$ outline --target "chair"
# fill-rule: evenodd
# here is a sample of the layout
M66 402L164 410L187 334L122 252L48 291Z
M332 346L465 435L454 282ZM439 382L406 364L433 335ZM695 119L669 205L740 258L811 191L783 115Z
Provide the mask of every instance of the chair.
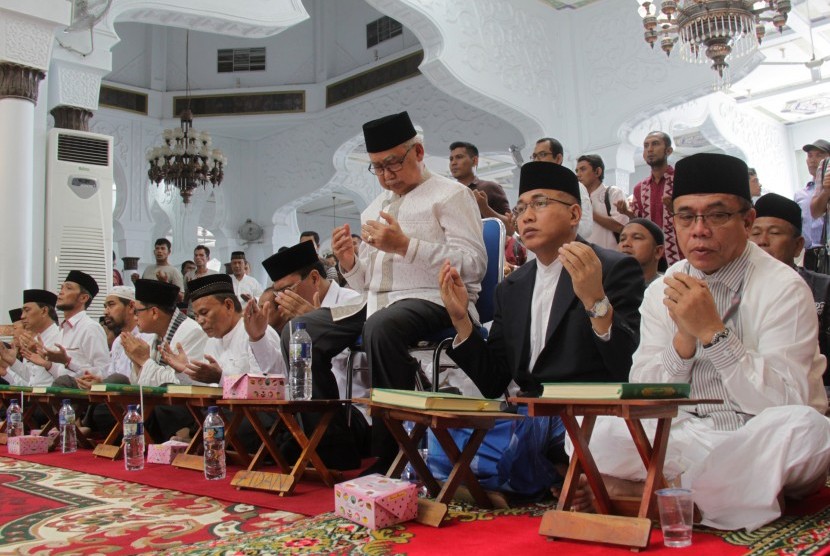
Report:
M496 286L500 283L504 275L504 251L506 231L503 222L496 218L484 218L483 222L483 236L487 257L487 268L481 283L481 289L475 306L479 316L479 321L483 323L492 321L494 313L494 299ZM435 333L421 341L416 349L433 349L433 356L432 391L438 391L438 379L440 372L440 354L451 345L456 333L454 328L449 328ZM347 374L347 399L351 399L352 394L353 366L354 353L362 351L362 338L359 338L355 346L351 348L346 368ZM416 387L422 390L428 389L429 385L423 384L419 373L416 377ZM480 332L486 338L488 330L481 325Z

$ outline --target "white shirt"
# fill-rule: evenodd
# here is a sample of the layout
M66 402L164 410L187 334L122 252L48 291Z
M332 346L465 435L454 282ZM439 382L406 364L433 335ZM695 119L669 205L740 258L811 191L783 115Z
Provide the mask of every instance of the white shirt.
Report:
M628 223L629 219L626 215L620 214L616 207L616 202L626 198L625 192L616 187L609 187L601 184L591 193L590 197L594 213L604 216L609 216L605 202L605 197L606 191L609 191L609 201L611 210L610 217L619 223L624 225ZM594 222L593 231L589 236L583 236L590 242L600 246L613 250L617 250L618 243L612 231L596 222Z
M204 355L200 360L206 360L208 355L214 358L222 370L222 376L238 375L248 373L261 374L261 369L249 348L249 339L244 326L244 321L241 317L232 330L221 338L208 338L205 344Z
M21 361L17 360L10 366L6 379L10 384L18 386L49 386L54 382L54 377L46 369L27 360ZM46 348L51 349L55 349L55 345L58 341L60 334L60 329L53 323L38 335Z
M114 374L121 374L129 379L132 374L132 362L126 354L121 339L120 334L114 341L110 353L110 364L102 378L105 378ZM139 338L151 345L155 338L155 334L149 334L141 333L139 328L136 325L130 333L134 336Z
M332 317L337 320L353 315L366 306L367 316L401 299L423 299L443 306L437 279L440 268L446 259L456 268L467 288L471 313L476 316L474 305L480 290L480 283L486 269L487 258L483 240L480 213L472 192L469 188L442 176L433 175L403 196L387 191L382 192L361 214L361 221L378 220L380 211L388 212L397 220L403 232L410 239L407 251L404 256L380 251L365 241L360 244L358 257L352 269L344 275L350 286L362 296L361 303L332 309Z
M532 298L531 311L530 340L530 351L529 369L533 369L535 363L545 344L546 333L554 296L564 266L557 258L548 266L543 265L537 258L536 263L537 269Z
M578 182L578 185L580 193L580 204L582 212L580 221L578 225L577 232L582 238L589 238L595 226L592 213L592 202L586 187L582 183Z
M263 288L256 279L249 275L244 275L242 279L238 280L234 275L231 274L234 290L243 308L248 302L242 298L242 294L251 296L252 299L257 300L259 299L263 292Z
M105 331L99 323L87 316L86 311L81 311L63 322L60 326L60 333L56 342L65 348L70 359L69 365L53 364L49 370L54 378L64 375L79 377L86 371L98 376L103 376L110 363L109 349Z
M193 384L192 380L184 373L177 373L173 368L156 361L159 356L157 349L157 343L162 340L157 340L152 343L150 357L141 368L137 376L135 372L136 369L134 365L130 383L148 386L159 386L170 383L175 384ZM181 344L190 360L200 360L204 358L203 354L208 337L197 323L192 319L186 318L175 332L170 343L171 348L175 351L178 349L177 344Z
M704 350L699 343L695 355L690 359L681 359L673 348L672 339L677 329L663 303L665 286L662 280L655 281L647 288L641 308L642 317L639 348L634 352L630 382L688 382L693 379L695 359L704 357L712 361L719 372L730 401L746 414L757 415L766 408L787 405L810 405L823 415L829 405L822 381L826 358L820 353L817 340L818 326L812 294L806 283L793 269L769 256L753 243L749 243L749 265L744 278L742 294L735 318L742 337L734 333L724 341ZM668 269L666 276L685 271L688 262L680 261Z

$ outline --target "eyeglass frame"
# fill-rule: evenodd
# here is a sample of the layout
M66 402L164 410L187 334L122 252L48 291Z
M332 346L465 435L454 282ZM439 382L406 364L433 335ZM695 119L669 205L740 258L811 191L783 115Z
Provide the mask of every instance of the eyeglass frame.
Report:
M527 209L532 207L535 212L548 207L551 201L559 203L569 207L576 205L578 203L572 203L549 197L543 195L533 196L530 203L525 203L524 209L519 212L517 212L521 204L517 204L511 211L513 218L517 219L525 213Z
M530 156L531 161L537 161L540 159L549 157L554 158L555 154L551 151L540 151L537 153L532 153Z
M671 213L676 228L686 229L694 226L699 218L705 227L711 229L719 228L726 225L731 220L734 215L747 213L749 209L744 208L736 211L713 211L706 213L693 213L687 212ZM723 222L713 222L712 218L718 219L724 217ZM692 217L687 223L681 218Z
M418 143L413 143L397 161L386 163L376 167L371 161L368 167L368 171L375 176L379 176L383 175L388 171L394 174L403 169L404 162L408 154Z

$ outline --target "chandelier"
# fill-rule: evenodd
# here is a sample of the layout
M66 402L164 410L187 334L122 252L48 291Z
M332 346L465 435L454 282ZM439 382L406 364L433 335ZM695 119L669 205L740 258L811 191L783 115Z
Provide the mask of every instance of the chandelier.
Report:
M220 185L224 176L224 168L228 161L220 149L213 149L210 134L205 131L196 131L193 127L193 116L190 106L189 63L189 31L186 40L186 107L180 115L180 128L165 129L162 134L164 145L149 149L146 157L149 164L148 178L158 186L163 181L168 188L172 186L178 188L185 204L189 203L194 189L198 186L206 187L209 182L212 186Z
M644 39L653 48L659 38L661 48L668 56L676 43L680 42L681 57L686 61L694 63L711 63L711 67L717 74L715 89L722 89L729 86L728 56L741 57L753 51L762 40L766 32L765 25L768 21L781 32L787 20L787 15L791 10L791 0L637 0L640 5L639 13L643 19Z

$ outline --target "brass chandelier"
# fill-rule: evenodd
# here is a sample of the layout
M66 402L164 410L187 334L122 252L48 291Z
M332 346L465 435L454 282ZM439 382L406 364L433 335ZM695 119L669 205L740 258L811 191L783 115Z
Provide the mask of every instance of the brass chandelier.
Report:
M678 41L682 59L694 63L711 63L711 67L717 74L715 89L722 89L730 85L727 59L731 57L741 57L755 50L766 34L765 23L771 23L778 31L782 31L792 7L791 0L637 0L640 5L639 13L643 19L644 39L653 48L659 39L661 49L668 55Z
M146 158L149 164L148 175L150 181L158 185L164 182L167 187L173 186L179 190L184 203L188 204L196 186L205 186L209 183L213 186L221 185L227 160L221 150L212 148L212 140L208 132L193 130L193 116L190 106L189 63L189 31L186 42L186 107L180 115L180 128L165 129L162 134L164 144L148 150Z

